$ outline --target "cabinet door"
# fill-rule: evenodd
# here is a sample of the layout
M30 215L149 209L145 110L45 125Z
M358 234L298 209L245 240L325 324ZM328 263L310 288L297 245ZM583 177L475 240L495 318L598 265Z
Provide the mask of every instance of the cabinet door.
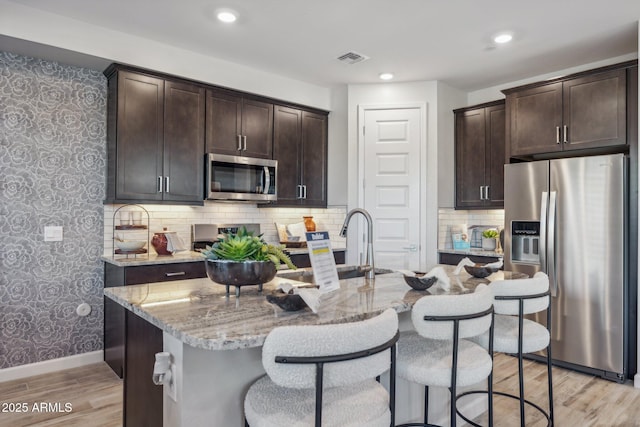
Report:
M507 104L509 106L508 117L510 121L510 150L511 156L527 155L541 153L547 153L561 151L563 147L560 141L562 126L562 83L554 83L509 94Z
M301 147L300 143L302 135L302 113L300 110L276 105L274 110L274 131L273 158L278 161L277 192L278 202L274 205L299 205L300 203L298 188L300 184L300 174L301 168L300 157Z
M202 201L204 196L203 188L204 152L205 93L204 88L194 85L183 83L167 81L165 85L164 146L164 200L177 201Z
M242 155L240 149L241 147L239 139L242 131L241 121L242 113L242 98L226 91L207 90L206 101L206 152L231 155Z
M118 74L117 140L116 198L124 200L162 200L162 194L159 190L158 180L162 175L164 80L124 71Z
M302 113L302 158L301 183L304 187L304 198L301 200L303 205L311 207L321 207L326 208L327 204L327 161L328 155L327 150L328 146L327 135L328 116L304 111Z
M240 155L250 157L265 158L272 159L273 134L273 104L258 101L244 98L242 106L242 150Z
M626 145L626 69L621 69L566 81L563 87L564 112L563 119L567 134L563 145L565 150L569 150L620 145Z
M504 208L504 170L505 148L505 105L488 107L485 109L486 129L486 145L485 162L486 166L485 175L485 185L489 186L489 199L484 202L487 207L500 208Z
M486 115L484 107L477 109L457 113L455 118L456 124L455 134L456 154L455 162L456 172L456 208L481 207L483 203L481 192L481 186L485 185L486 158L485 153L486 131Z

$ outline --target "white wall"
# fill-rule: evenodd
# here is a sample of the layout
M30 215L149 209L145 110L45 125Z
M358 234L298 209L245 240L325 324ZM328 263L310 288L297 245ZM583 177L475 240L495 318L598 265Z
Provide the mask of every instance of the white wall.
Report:
M236 89L327 110L331 108L330 89L254 69L142 38L85 23L4 0L0 0L0 28L3 35L106 59L110 61L133 65L208 83Z
M438 90L437 101L438 117L437 132L438 138L437 142L438 148L438 206L442 208L455 206L455 121L453 111L454 109L466 106L466 93L438 81Z
M541 75L530 77L526 79L510 82L495 86L471 92L468 95L468 105L473 105L505 98L504 94L502 94L501 90L541 81L575 73L635 59L639 56L635 53L586 64Z
M420 269L437 263L438 170L438 106L438 82L417 82L413 83L394 83L359 85L348 85L348 209L356 208L359 199L358 176L358 105L393 105L415 103L423 103L427 105L425 122L426 126L426 162L421 172L423 187L421 197L421 208L423 217L420 222L426 226L421 230L420 240L423 251ZM357 255L354 239L347 239L348 256L347 263L355 263Z
M331 93L331 112L329 118L328 143L328 207L346 206L348 199L347 184L348 176L347 172L348 162L348 140L347 136L348 128L348 89L346 85L332 88Z

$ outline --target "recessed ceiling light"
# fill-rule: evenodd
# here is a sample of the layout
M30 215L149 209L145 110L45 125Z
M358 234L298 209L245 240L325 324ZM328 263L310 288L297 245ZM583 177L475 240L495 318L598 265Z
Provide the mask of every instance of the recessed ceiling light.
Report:
M390 80L394 78L394 75L391 73L386 72L384 73L379 74L379 78L383 80Z
M222 10L224 11L219 11L217 14L217 19L225 23L231 23L236 21L237 19L237 15L235 12L227 10Z
M502 44L507 43L511 41L513 37L512 34L506 33L502 33L497 35L493 39L495 43Z

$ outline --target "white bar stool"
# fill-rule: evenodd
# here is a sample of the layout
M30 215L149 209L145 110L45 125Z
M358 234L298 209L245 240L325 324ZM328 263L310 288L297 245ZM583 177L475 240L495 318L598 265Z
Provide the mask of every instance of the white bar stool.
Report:
M549 281L548 276L542 272L537 272L533 278L495 281L490 284L494 295L495 321L493 343L493 351L517 355L518 365L519 396L498 391L492 393L519 400L520 418L520 426L525 427L525 404L535 409L547 418L547 426L554 426L551 351L550 347L551 319ZM541 351L546 349L549 412L546 411L538 405L525 398L524 385L523 354ZM546 327L532 320L525 318L525 315L540 312L546 310ZM488 334L483 334L475 340L486 348L492 343ZM462 394L458 397L476 393L482 393L486 391L472 391ZM459 413L463 419L473 425L478 426Z
M396 427L421 426L432 426L428 422L429 386L448 387L451 393L450 412L451 426L456 427L456 387L475 384L488 378L488 389L492 392L492 351L466 339L487 332L491 337L493 333L493 294L488 286L480 283L474 293L459 295L428 295L418 300L412 310L412 319L416 332L402 333L398 343L397 374L404 379L425 386L424 409L424 422L403 424ZM492 413L492 393L488 393L488 401L490 417Z
M273 329L266 338L262 351L262 362L267 374L251 385L244 400L245 425L253 427L351 426L374 427L393 427L395 399L395 345L399 337L397 313L392 309L387 309L381 314L373 318L358 322L339 324L304 326L286 326ZM390 388L389 393L375 378L390 369Z

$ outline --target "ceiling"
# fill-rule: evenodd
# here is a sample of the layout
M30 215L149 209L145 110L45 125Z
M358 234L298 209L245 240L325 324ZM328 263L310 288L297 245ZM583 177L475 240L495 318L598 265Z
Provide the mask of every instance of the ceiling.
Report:
M184 49L322 86L379 82L378 73L389 71L395 74L395 81L425 81L438 80L465 91L472 91L623 55L637 54L640 0L538 0L534 2L499 0L224 0L122 0L97 1L77 0L11 0L22 5L40 9L106 28L150 39ZM239 19L231 25L218 22L214 17L216 10L224 7L233 9L239 13ZM351 50L371 58L351 66L336 59ZM511 44L496 46L492 41L492 36L501 31L510 31L515 35Z

